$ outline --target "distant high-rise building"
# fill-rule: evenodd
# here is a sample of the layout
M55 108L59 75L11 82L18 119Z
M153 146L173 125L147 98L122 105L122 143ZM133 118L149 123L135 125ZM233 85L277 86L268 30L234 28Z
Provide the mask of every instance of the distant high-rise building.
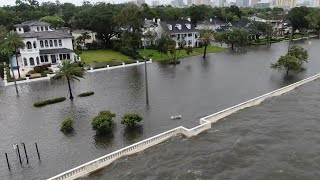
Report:
M159 6L159 1L157 0L153 0L155 1L151 1L153 2L151 3L153 7Z
M187 6L192 6L192 0L187 0Z
M273 7L278 7L286 9L288 9L296 7L297 1L298 0L274 0L273 3Z
M223 7L227 6L227 1L225 0L219 0L219 7Z
M249 6L249 0L236 0L236 5L240 7L245 7Z
M135 3L140 6L140 5L145 4L145 0L136 0L136 2Z

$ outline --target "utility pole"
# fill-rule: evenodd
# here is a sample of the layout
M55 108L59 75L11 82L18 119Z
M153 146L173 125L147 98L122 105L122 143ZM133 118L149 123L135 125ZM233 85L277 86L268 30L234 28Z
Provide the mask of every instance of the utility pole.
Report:
M148 85L147 70L146 55L145 53L146 49L146 43L145 34L143 35L144 39L144 62L145 68L144 66L145 74L145 86L146 90L145 88L146 94L146 104L149 105L149 101L148 90Z

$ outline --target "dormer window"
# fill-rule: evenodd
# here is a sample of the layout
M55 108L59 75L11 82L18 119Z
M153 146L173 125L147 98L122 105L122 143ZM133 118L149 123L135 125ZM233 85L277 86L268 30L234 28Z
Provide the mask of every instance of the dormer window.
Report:
M190 30L191 28L191 24L185 24L186 28Z
M45 30L48 31L48 26L45 26Z
M176 26L180 31L182 28L181 24L176 24Z
M167 24L168 29L171 30L172 30L172 25L171 24Z
M40 29L38 25L37 27L37 31L41 30Z
M33 42L33 46L36 50L37 46L36 41Z
M42 26L41 27L41 31L43 31L44 30Z
M45 47L48 47L49 45L47 40L45 40Z

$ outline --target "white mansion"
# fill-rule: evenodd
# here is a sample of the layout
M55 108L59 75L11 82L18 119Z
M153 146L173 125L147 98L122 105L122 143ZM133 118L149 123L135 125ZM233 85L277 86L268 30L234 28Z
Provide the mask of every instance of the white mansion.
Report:
M16 26L16 32L20 34L24 43L25 43L25 48L20 50L21 57L17 57L19 64L20 68L30 69L37 65L46 64L57 64L66 59L75 60L78 58L73 51L72 36L65 32L56 30L52 30L49 23L44 22L40 21L28 21L21 24L14 25Z

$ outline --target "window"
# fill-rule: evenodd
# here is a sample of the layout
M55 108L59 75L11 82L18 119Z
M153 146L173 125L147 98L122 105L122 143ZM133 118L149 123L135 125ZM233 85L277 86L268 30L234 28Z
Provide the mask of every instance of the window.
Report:
M54 46L57 47L58 47L58 45L57 40L54 40Z
M27 49L32 49L31 41L30 43L29 40L26 44Z
M36 41L33 42L33 46L36 50L37 46Z
M40 47L43 48L44 46L42 39L40 42Z
M63 40L59 39L59 47L63 46L62 45L62 41Z
M30 66L34 66L35 64L34 59L32 57L29 59L30 65Z
M70 54L67 54L67 59L71 60L70 59Z
M63 54L63 60L67 59L67 58L66 54Z
M53 47L53 41L52 40L48 41L50 42L50 47Z
M23 58L24 62L24 66L28 66L27 59L25 58Z
M45 26L45 30L48 31L48 26Z
M60 61L61 60L63 60L62 54L59 54Z
M37 27L37 31L41 30L40 29L38 25Z
M40 56L40 61L43 62L44 62L44 57L42 56Z
M41 25L41 31L43 31L43 27Z
M19 28L18 30L20 33L21 29L21 28Z
M49 41L45 40L45 47L46 47L50 46L48 44L48 42Z
M39 57L36 57L36 62L38 66L40 64L39 59Z
M48 62L48 56L46 55L44 55L44 61L47 62Z

